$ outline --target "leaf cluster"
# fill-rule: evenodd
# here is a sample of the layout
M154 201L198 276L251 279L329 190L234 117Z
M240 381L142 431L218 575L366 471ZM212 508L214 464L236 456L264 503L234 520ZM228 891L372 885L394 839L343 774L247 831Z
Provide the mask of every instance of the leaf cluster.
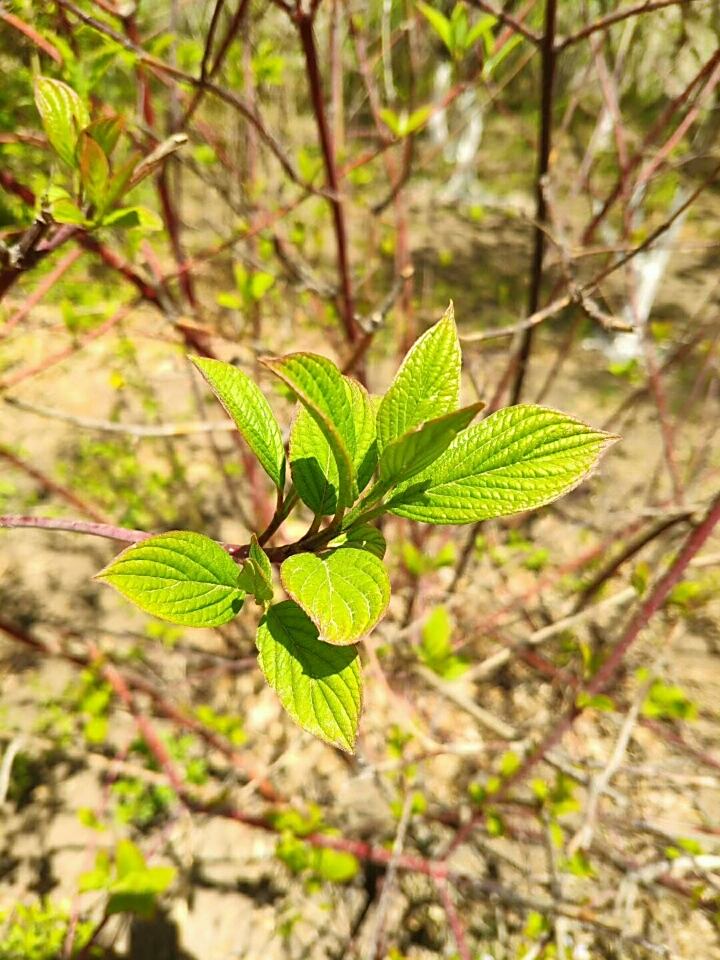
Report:
M540 406L518 405L494 413L473 425L483 403L460 406L461 352L451 304L444 317L414 343L384 397L374 397L326 357L307 352L263 359L264 364L299 401L286 452L280 427L264 394L249 376L235 366L214 359L192 358L277 490L277 510L270 526L236 554L197 532L173 531L152 537L123 551L99 576L146 612L184 626L214 627L235 617L249 596L264 609L256 639L260 669L291 717L307 731L347 751L354 749L362 703L362 680L358 641L371 632L388 608L391 590L385 559L385 539L373 522L385 513L429 524L465 524L540 507L570 490L586 476L613 438L568 415ZM460 666L450 655L447 624L438 621L427 628L425 661L442 674L455 674ZM293 544L265 550L268 539L300 502L314 515L307 533ZM275 564L287 598L276 601Z

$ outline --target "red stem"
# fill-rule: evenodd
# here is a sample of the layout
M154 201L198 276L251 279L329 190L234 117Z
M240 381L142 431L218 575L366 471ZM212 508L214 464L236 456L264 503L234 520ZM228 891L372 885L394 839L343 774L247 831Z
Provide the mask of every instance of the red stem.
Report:
M339 193L339 181L332 138L327 119L313 27L313 15L299 11L296 20L305 57L309 87L324 161L327 181L331 194L329 201L332 211L337 250L338 271L342 295L342 311L341 316L346 338L350 344L358 340L358 330L355 322L348 250L347 230L343 206Z

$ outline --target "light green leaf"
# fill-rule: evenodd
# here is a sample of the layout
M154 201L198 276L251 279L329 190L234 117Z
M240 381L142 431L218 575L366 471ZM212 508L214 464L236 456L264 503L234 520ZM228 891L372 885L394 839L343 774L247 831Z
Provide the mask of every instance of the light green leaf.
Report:
M272 601L273 595L272 570L269 558L258 542L256 536L252 534L248 557L242 568L238 578L238 585L249 594L254 596L258 605L263 606Z
M285 474L285 454L281 431L266 398L249 376L235 366L214 359L191 357L192 361L203 375L268 475L279 490L283 489Z
M107 157L111 156L117 143L119 138L125 127L125 121L121 116L112 114L101 117L89 124L86 131L99 145Z
M379 461L380 479L389 484L401 482L415 475L437 460L459 433L468 427L477 414L485 405L481 400L469 406L449 413L419 425L389 443L385 448Z
M61 81L38 75L35 80L34 89L35 102L42 121L43 127L50 143L60 158L73 167L76 166L75 150L79 134L90 122L88 111L80 97L66 84Z
M329 359L310 353L297 353L282 357L264 357L262 362L290 387L318 426L329 446L336 464L338 476L337 495L341 506L350 506L357 495L352 457L355 449L355 435L352 392L349 384L335 365ZM323 460L324 451L318 446L318 452Z
M87 198L97 209L101 209L110 172L108 160L99 144L84 131L80 136L78 144L78 159L83 187Z
M459 403L460 385L461 354L454 317L454 310L451 304L442 319L418 339L406 356L389 390L382 399L377 414L378 449L382 452L388 443L420 424L456 409Z
M370 524L361 524L339 535L327 545L331 548L346 546L350 546L368 551L380 559L384 557L387 547L385 539L381 531Z
M53 218L56 222L77 225L85 225L89 223L83 212L71 199L60 197L50 203L50 211Z
M548 503L572 489L589 473L607 446L615 441L616 437L594 429L576 419L551 409L532 405L517 405L494 413L484 421L458 435L445 453L422 474L414 478L390 499L388 509L399 516L435 524L461 524L521 512Z
M386 611L390 596L390 583L386 568L379 558L366 550L348 546L333 550L321 556L309 553L298 554L285 559L280 570L281 581L286 591L302 608L316 625L322 640L335 645L353 644L373 628Z
M438 36L446 46L450 53L453 53L453 33L451 21L447 18L438 10L421 0L417 0L417 6L433 28Z
M374 404L366 389L357 381L350 377L344 377L350 389L352 413L354 426L354 445L351 452L358 492L362 492L365 488L373 475L378 459L376 435L376 420Z
M174 531L149 538L126 549L95 577L112 585L124 596L145 612L177 624L189 626L216 626L227 622L234 617L242 606L244 593L238 586L238 568L226 551L214 541L200 534L188 531Z
M358 652L355 646L339 647L320 642L316 627L303 611L292 601L285 601L269 608L258 629L256 641L259 653L259 665L269 685L274 689L287 712L303 729L333 745L351 753L354 749L362 703L362 682Z
M116 209L102 219L102 225L128 229L141 228L147 231L157 232L163 229L163 221L154 211L142 206L133 206Z
M303 502L318 515L333 515L337 507L338 474L336 462L329 444L319 425L305 408L301 406L291 428L289 456L294 483ZM373 474L377 460L375 429L375 417L371 400L364 388L354 380L345 378L350 391L355 437L351 457L356 476L358 491L362 491Z
M300 406L292 424L290 435L289 458L293 482L301 499L315 514L323 516L334 514L337 508L338 474L336 462L329 444L318 424L305 407Z

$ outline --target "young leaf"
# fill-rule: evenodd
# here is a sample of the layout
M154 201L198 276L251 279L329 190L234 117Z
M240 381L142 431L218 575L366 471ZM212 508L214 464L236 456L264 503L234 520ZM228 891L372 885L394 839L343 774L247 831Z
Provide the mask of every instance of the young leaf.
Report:
M354 643L371 630L385 613L390 597L390 583L386 568L379 558L366 550L348 546L333 550L321 556L309 553L302 553L290 557L283 562L280 572L282 584L287 592L308 615L318 628L320 639L335 645L345 645Z
M39 75L36 77L34 87L35 102L42 121L43 127L50 143L60 158L72 167L76 166L75 151L79 133L90 123L89 115L84 103L74 90L61 81Z
M266 398L250 377L233 365L216 360L191 356L192 361L203 375L268 475L279 490L284 487L285 467L285 454L281 431Z
M319 515L333 515L337 507L337 493L339 482L336 462L329 444L319 425L303 406L298 412L291 429L289 456L294 483L303 502ZM362 386L350 378L344 378L350 390L352 413L354 424L354 449L350 451L359 493L364 489L373 473L377 462L377 453L375 431L375 417L370 398Z
M352 457L356 478L358 492L362 493L373 475L378 459L376 433L376 419L373 401L364 387L351 377L344 377L350 389L352 412L354 427L354 446L352 450Z
M333 363L326 358L310 353L297 353L282 357L267 357L261 361L291 388L320 429L332 452L338 472L338 498L341 506L350 506L357 495L352 458L355 445L352 393L348 382Z
M332 548L343 546L350 546L370 552L380 559L384 557L387 547L385 539L381 531L368 524L362 524L350 529L331 541L328 546Z
M453 31L451 21L438 10L421 0L417 0L417 5L419 9L428 21L451 54L453 53Z
M102 218L102 225L128 229L135 228L141 228L148 231L159 231L163 229L163 221L155 212L146 207L140 206L133 206L116 209ZM107 197L103 205L107 207Z
M391 442L385 448L379 462L380 478L387 483L398 483L411 477L423 470L432 463L443 453L458 434L466 429L485 404L481 400L467 407L449 413L419 425Z
M256 640L260 667L269 685L276 691L283 706L289 714L303 729L333 745L351 753L354 749L362 703L362 684L359 658L356 646L336 647L320 641L316 627L303 611L293 601L285 601L269 608L258 629Z
M335 457L319 425L306 408L301 406L293 421L290 433L289 458L293 482L301 499L315 514L323 516L333 515L337 509L338 475Z
M454 317L454 310L451 304L442 319L418 339L406 356L390 388L381 401L377 414L378 445L381 453L390 442L420 424L456 409L459 403L461 354Z
M85 132L81 132L78 143L78 158L82 182L86 197L96 209L101 209L110 172L108 160L99 144Z
M95 577L112 585L124 596L145 612L177 624L200 627L216 626L227 622L235 616L241 608L245 593L238 585L238 568L227 552L214 541L200 534L188 531L174 531L149 538L126 549Z
M458 435L443 455L422 474L414 478L394 495L387 505L391 513L411 519L436 524L462 524L524 511L548 503L572 489L589 473L607 446L618 439L557 411L535 405L517 405L496 412L482 422Z
M253 533L251 540L248 557L238 577L238 585L249 594L254 596L258 605L263 606L272 601L273 595L272 570L269 559Z
M111 115L103 116L94 121L87 127L86 131L99 145L107 157L111 156L120 136L124 129L125 123L124 119L118 115L113 114Z

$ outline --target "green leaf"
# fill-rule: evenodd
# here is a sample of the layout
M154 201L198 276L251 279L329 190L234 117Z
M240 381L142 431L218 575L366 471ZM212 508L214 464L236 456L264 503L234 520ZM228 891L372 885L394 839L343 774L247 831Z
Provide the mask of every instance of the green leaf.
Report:
M436 33L445 45L450 53L453 54L453 31L451 21L447 18L438 10L421 0L417 0L417 6L433 28Z
M216 626L227 622L234 617L242 606L244 593L238 586L238 568L226 551L214 541L200 534L188 531L175 531L152 537L130 547L117 556L96 578L111 584L124 596L145 612L177 624L189 626Z
M76 166L75 151L79 133L90 123L88 111L80 97L66 84L61 81L39 75L35 78L34 90L35 102L46 134L51 145L62 160L72 167Z
M216 360L191 356L192 361L203 375L268 475L279 491L283 489L285 474L285 452L280 428L264 395L249 376L235 366Z
M319 425L305 408L301 407L292 425L290 437L290 462L294 483L303 502L318 515L333 515L337 508L337 493L339 482L336 461L329 444ZM377 460L375 417L371 399L363 387L352 379L345 377L350 393L355 436L351 459L356 475L358 491L362 491L373 474Z
M107 157L111 156L120 136L124 129L125 125L124 119L118 115L111 115L101 117L94 121L86 128L86 132L97 142Z
M303 611L293 601L285 601L269 608L259 627L256 640L259 653L259 665L269 685L276 691L283 706L291 717L304 729L331 744L351 753L354 749L362 703L362 682L357 647L336 647L320 641L316 627Z
M588 474L606 448L615 441L616 437L590 427L581 421L551 409L532 405L517 405L494 413L485 420L459 434L441 457L425 471L399 490L387 504L391 513L414 520L436 524L461 524L525 511L548 503L572 489Z
M50 211L53 218L56 222L77 225L85 225L89 223L82 210L69 198L60 197L50 203Z
M326 358L310 353L297 353L282 357L264 357L262 362L290 387L318 426L329 446L336 464L338 476L337 496L340 506L351 506L357 494L352 458L355 447L355 435L352 391L348 381L331 361ZM324 456L324 451L318 446L318 453Z
M252 534L248 557L238 577L238 585L249 594L254 596L258 605L264 606L272 601L273 595L272 569L269 558L258 542L256 536Z
M287 592L302 608L316 625L321 639L332 644L343 645L353 643L370 631L385 613L390 597L390 585L387 571L382 561L372 553L355 547L340 547L321 556L309 553L296 554L283 561L280 572L282 584Z
M453 680L465 673L469 665L466 659L455 654L452 647L451 640L453 625L446 607L438 606L433 609L426 619L422 629L419 651L420 658L427 667L440 676L447 680Z
M454 317L454 310L451 304L442 319L418 339L406 356L390 388L381 401L377 414L378 445L381 452L392 441L420 424L456 409L459 403L461 354Z
M380 477L385 483L392 484L406 480L423 470L436 460L443 453L458 434L468 427L477 414L486 405L481 400L471 405L418 425L388 444L383 451L379 464Z
M329 547L351 546L368 551L380 559L384 557L387 547L385 539L381 531L375 527L368 524L361 524L341 534L329 543Z
M354 428L354 444L352 450L352 460L356 477L357 489L359 493L365 489L375 470L378 460L376 420L374 404L366 389L352 377L344 377L350 389L352 413Z
M97 208L101 210L105 194L110 172L108 160L99 144L85 132L81 132L78 144L78 159L82 182L86 198Z
M132 207L124 207L113 211L102 219L102 225L128 229L139 228L149 231L159 231L163 229L163 221L154 211L142 206L134 206ZM105 203L107 206L107 197Z
M389 108L384 108L379 111L380 117L396 138L403 137L405 130L405 122L406 118Z

